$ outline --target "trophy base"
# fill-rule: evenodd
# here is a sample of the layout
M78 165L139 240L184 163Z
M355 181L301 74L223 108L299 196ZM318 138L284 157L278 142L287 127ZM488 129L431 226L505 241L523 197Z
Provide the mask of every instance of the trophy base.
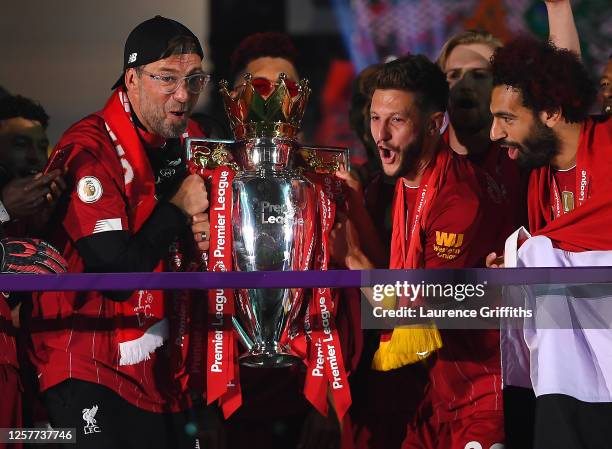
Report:
M261 348L253 347L251 350L244 354L239 358L240 364L248 367L261 368L283 368L298 364L302 361L300 358L285 351L281 347L271 348Z

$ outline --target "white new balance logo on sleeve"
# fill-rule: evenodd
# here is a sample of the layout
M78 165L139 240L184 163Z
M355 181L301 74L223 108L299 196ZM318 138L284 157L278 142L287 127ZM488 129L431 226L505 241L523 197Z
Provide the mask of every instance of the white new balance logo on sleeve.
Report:
M98 233L110 231L117 231L122 230L122 224L120 218L115 218L111 219L107 219L101 220L96 221L94 228L93 233Z

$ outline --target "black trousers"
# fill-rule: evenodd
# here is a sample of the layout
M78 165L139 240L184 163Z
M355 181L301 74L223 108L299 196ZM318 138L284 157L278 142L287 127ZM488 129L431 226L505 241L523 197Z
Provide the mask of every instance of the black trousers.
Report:
M505 449L533 449L536 399L533 389L511 386L507 386L503 389L504 407L505 437Z
M612 447L612 403L589 403L580 401L570 396L559 394L540 395L536 400L535 433L534 449L608 449Z
M153 413L138 408L127 402L113 391L101 385L75 379L69 379L47 390L43 395L52 427L57 428L76 428L76 444L66 444L65 447L76 449L86 448L91 449L164 449L168 448L191 449L200 447L196 438L187 434L186 429L192 427L192 412L174 413Z

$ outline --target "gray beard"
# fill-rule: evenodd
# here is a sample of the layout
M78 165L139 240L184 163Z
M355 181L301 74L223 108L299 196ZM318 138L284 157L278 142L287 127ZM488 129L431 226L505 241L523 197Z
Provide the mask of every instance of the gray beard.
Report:
M155 120L151 121L151 125L155 134L159 135L167 139L180 137L185 131L187 126L187 120L185 120L183 124L178 123L174 125L164 124L164 119L159 119L155 116Z

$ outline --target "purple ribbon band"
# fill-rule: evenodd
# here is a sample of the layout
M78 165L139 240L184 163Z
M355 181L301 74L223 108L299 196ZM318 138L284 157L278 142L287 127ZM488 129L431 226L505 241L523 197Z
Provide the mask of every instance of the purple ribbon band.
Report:
M462 269L450 270L446 269L392 270L342 270L287 272L254 272L134 273L75 274L47 275L17 274L0 274L0 291L84 291L89 290L184 289L239 288L298 288L331 287L338 288L370 286L377 284L394 284L398 282L421 283L485 283L495 285L612 283L612 267L582 267L580 268L528 268L506 269Z

